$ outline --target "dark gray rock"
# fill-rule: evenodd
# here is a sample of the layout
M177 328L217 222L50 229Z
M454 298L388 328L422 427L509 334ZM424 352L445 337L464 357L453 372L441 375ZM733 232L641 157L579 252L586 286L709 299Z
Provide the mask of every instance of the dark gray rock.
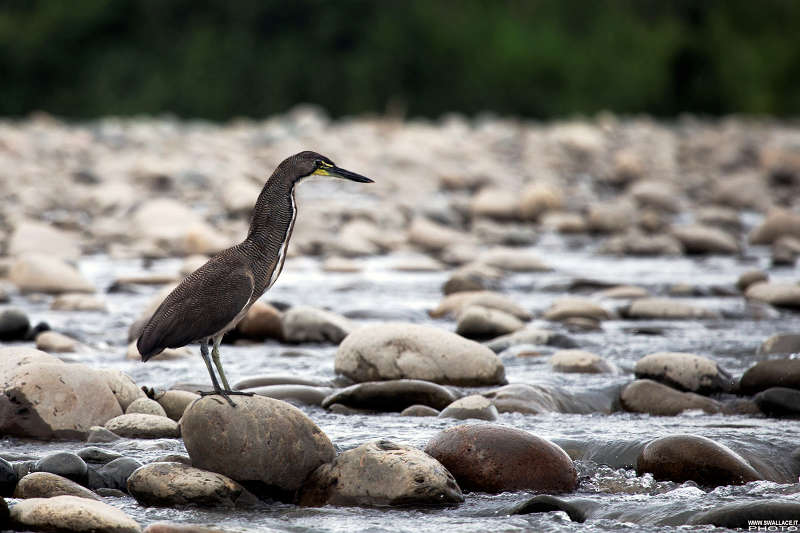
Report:
M437 461L420 450L409 446L395 444L386 440L378 440L341 453L330 463L324 464L314 471L304 485L299 500L301 505L326 505L365 506L423 505L460 503L465 499L453 476Z
M119 457L121 458L115 459L95 470L96 473L102 481L102 487L120 490L127 491L127 481L131 474L143 465L138 461L129 457ZM94 489L100 487L90 487Z
M699 512L690 519L689 524L694 525L709 524L723 528L746 530L752 527L754 520L773 520L779 522L783 521L796 522L800 519L800 503L793 501L764 501L728 504L707 511Z
M337 403L360 409L368 409L376 411L387 411L398 412L410 406L417 404L426 405L440 410L457 399L456 395L447 388L427 381L404 379L400 380L368 382L356 384L336 392L324 399L322 406L326 408L331 405Z
M766 414L770 416L792 418L800 417L800 390L783 387L772 387L761 392L755 395L754 400L759 409Z
M507 491L526 490L541 492L571 492L577 487L578 481L575 466L564 450L551 442L521 430L492 424L463 425L450 428L434 436L424 451L443 464L452 474L463 489L494 493Z
M216 396L207 396L191 404L184 414L181 424L185 447L195 467L222 474L247 485L250 490L257 490L259 494L272 494L276 497L286 497L287 492L296 491L310 473L322 464L329 462L336 456L333 445L325 434L301 411L285 402L259 396L235 397L236 408Z
M529 327L510 334L495 338L485 345L497 354L514 346L525 345L545 345L568 349L578 347L578 343L566 335L549 330L537 328Z
M721 404L715 400L694 393L678 391L666 385L647 379L641 379L631 383L624 388L619 396L623 408L628 411L661 416L674 416L688 410L701 410L710 414L721 412L723 408Z
M89 431L86 441L88 443L107 443L116 441L120 439L120 436L101 426L92 426Z
M0 312L0 341L6 341L25 340L27 334L30 328L30 321L26 314L22 311L18 309L8 309Z
M13 493L19 479L19 478L12 464L4 459L0 459L0 497L5 496L11 496Z
M551 495L537 495L519 504L508 510L506 514L513 515L517 515L561 511L566 513L573 522L581 523L585 522L587 515L585 507L586 502L582 502L584 505L573 503Z
M566 413L585 414L598 412L603 413L609 413L619 410L618 400L619 394L619 386L614 386L602 389L590 389L580 392L571 392L554 386L542 385L512 384L485 392L484 396L490 399L500 413L509 412L518 412L532 414L537 414L553 412Z
M782 355L796 353L800 353L800 333L780 333L772 336L765 340L759 347L757 353L759 355L769 355L780 354Z
M729 392L734 388L735 382L730 374L709 358L691 353L671 352L657 352L645 356L637 361L634 370L636 377L640 379L652 379L685 391L700 393Z
M58 475L80 484L85 484L88 472L88 467L85 461L76 454L68 452L59 452L44 457L35 464L34 471L39 472L46 472Z
M637 460L637 475L651 473L656 480L667 480L680 483L691 480L703 486L713 486L741 484L764 479L761 475L743 458L728 447L704 437L692 435L673 435L654 439L643 448Z
M800 389L800 359L772 359L770 360L760 361L746 371L743 375L740 382L740 391L744 394L754 394L772 387L786 387L796 389Z
M81 449L76 454L88 463L95 463L104 464L123 456L120 453L102 448L93 446L92 446Z

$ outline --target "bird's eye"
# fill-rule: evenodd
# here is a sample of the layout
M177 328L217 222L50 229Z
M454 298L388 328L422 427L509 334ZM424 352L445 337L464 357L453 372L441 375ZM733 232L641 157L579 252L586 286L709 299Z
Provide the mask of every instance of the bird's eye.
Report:
M315 163L315 167L317 168L321 168L323 166L323 162L320 160L316 160Z

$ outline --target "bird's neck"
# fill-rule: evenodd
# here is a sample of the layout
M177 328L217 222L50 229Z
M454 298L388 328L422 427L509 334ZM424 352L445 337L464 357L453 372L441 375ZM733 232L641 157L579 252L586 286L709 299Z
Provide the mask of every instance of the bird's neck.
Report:
M268 179L259 195L253 210L247 240L259 245L267 251L271 244L278 244L282 243L284 235L294 217L294 183L289 183L276 173Z

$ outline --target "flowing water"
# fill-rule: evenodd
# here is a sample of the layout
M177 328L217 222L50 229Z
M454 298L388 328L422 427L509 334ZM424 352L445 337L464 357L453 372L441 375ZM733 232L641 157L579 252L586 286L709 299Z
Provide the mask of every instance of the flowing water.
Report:
M574 523L563 513L508 516L507 509L531 496L524 492L498 494L467 493L463 505L441 508L302 508L277 502L254 510L209 510L197 508L145 508L130 498L107 499L143 524L163 520L213 525L233 531L576 531L623 531L679 528L692 513L729 503L772 500L800 501L800 484L759 481L745 485L702 489L691 483L656 482L649 474L637 478L633 465L640 446L655 437L683 433L706 436L742 453L756 455L787 473L795 467L792 457L800 444L800 422L739 415L710 415L692 412L669 418L618 412L613 414L501 414L498 423L523 429L559 443L575 457L581 483L576 493L564 497L592 511L586 524ZM573 279L588 279L615 284L637 284L663 296L671 285L687 283L699 290L691 303L722 311L724 318L717 320L636 321L614 320L603 322L601 331L569 332L560 325L534 319L532 324L569 334L583 348L599 354L623 369L621 376L552 373L546 358L555 348L535 347L545 357L518 357L514 351L501 354L509 382L556 385L574 393L629 383L635 361L647 353L665 350L707 354L736 377L757 361L756 348L772 333L800 331L800 314L749 304L731 289L741 271L770 266L766 251L752 250L740 258L618 258L595 255L591 240L567 240L552 235L544 237L533 249L555 269L549 273L511 274L502 281L502 290L537 316L555 298L565 295ZM433 320L426 314L441 298L441 286L448 276L446 272L402 272L391 269L398 256L364 259L362 273L325 273L315 258L288 259L281 278L265 298L274 301L323 307L354 318L357 323L398 319L454 329L452 320ZM107 293L108 313L51 311L49 298L14 296L11 304L25 310L34 321L43 321L93 348L70 358L93 365L120 368L141 384L164 389L177 382L206 383L208 376L199 356L179 360L142 362L124 359L126 332L158 287L141 286L137 293ZM290 374L327 382L335 377L333 367L335 347L320 345L287 346L272 341L260 344L223 346L223 358L230 381L261 374ZM447 419L402 417L398 414L338 415L316 407L300 406L342 451L378 437L422 447L436 432L462 422ZM177 272L181 261L164 259L146 267L140 262L112 260L103 255L84 258L79 267L98 287L108 287L116 277L132 274ZM124 440L104 446L146 462L169 452L186 453L180 440ZM83 442L38 442L6 438L1 441L4 451L36 456L56 451L81 449ZM794 269L770 269L772 280L793 279ZM648 334L636 334L646 324Z

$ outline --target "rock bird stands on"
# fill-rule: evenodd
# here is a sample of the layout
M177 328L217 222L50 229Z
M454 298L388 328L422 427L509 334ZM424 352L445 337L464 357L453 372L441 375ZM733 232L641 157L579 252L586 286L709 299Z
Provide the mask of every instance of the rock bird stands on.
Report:
M219 344L224 334L234 328L255 301L275 283L282 269L297 210L294 194L294 186L303 179L312 175L337 177L368 184L371 179L337 167L330 159L315 152L305 151L288 158L280 164L265 184L255 204L248 234L244 241L219 253L183 280L164 300L143 328L137 343L138 350L144 362L167 348L175 348L198 342L216 394L221 395L232 405L229 395L245 393L231 390L223 370L219 354ZM220 387L211 364L212 358L224 387ZM213 348L209 357L208 345L213 342Z

